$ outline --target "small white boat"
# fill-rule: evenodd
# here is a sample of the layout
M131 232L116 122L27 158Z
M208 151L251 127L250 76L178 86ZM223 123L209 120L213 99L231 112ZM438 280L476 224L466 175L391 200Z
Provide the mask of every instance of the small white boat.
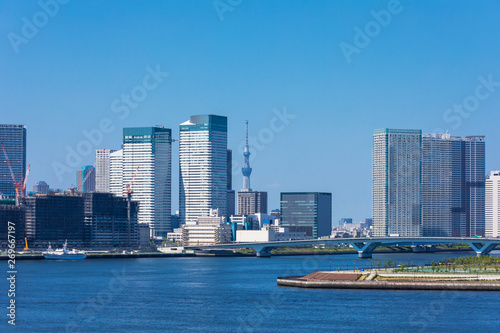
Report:
M45 259L60 260L77 260L86 259L88 254L84 251L74 249L70 250L67 249L67 239L64 244L62 249L59 249L53 250L50 244L46 252L42 252Z

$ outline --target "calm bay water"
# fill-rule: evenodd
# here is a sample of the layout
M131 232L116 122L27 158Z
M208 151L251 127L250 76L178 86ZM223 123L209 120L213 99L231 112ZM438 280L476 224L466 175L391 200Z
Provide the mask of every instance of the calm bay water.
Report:
M263 258L176 258L64 261L18 261L17 292L17 321L16 330L24 332L353 332L452 332L498 332L500 328L500 293L478 292L312 290L278 287L276 281L277 276L304 275L315 271L366 265L368 260L358 260L356 255L337 255L333 256L298 256ZM457 255L450 253L431 254L406 254L374 255L374 259L388 259L415 264ZM3 311L0 332L15 331L7 323L5 313L7 284L4 279L0 285Z

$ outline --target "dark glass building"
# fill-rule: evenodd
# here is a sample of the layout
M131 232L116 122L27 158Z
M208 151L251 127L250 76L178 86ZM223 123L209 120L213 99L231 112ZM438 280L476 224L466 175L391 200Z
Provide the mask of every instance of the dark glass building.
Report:
M118 197L110 193L87 193L83 195L84 206L85 234L86 246L91 247L137 247L139 239L138 232L137 221L138 203L135 201L131 201L130 210L130 225L128 219L128 199L125 197Z
M26 228L26 235L30 243L35 242L40 246L44 246L51 242L53 246L61 246L67 239L69 246L80 247L85 245L84 203L81 195L77 194L72 195L66 194L55 194L53 195L43 195L23 198L22 204L25 208Z
M22 182L26 172L26 125L10 125L0 124L0 140L4 146L9 159L16 182ZM16 196L16 191L9 168L4 155L3 151L0 151L0 195L13 198Z
M0 200L0 245L2 249L6 248L8 244L9 234L9 222L11 222L10 225L14 227L14 233L10 234L15 237L16 245L17 248L24 248L25 228L25 212L23 207L16 205L14 200Z
M332 193L308 192L289 192L287 193L281 193L281 225L286 226L295 231L306 232L306 236L311 236L314 238L331 235L332 207Z

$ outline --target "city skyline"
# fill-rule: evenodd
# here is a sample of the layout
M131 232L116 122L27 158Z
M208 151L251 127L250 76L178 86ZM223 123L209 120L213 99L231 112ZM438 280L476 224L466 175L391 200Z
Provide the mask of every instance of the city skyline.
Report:
M226 13L222 22L210 2L195 6L168 3L160 4L119 6L112 4L99 4L99 13L78 3L61 5L55 17L15 53L8 39L3 39L4 60L0 65L2 80L0 94L3 102L2 123L27 124L27 163L32 163L27 188L44 179L52 188L68 188L74 181L77 168L93 164L95 149L119 149L121 144L120 128L161 125L173 129L172 138L179 138L178 125L193 114L215 113L228 116L228 148L233 150L233 166L240 171L245 119L251 122L251 164L254 169L252 187L269 192L269 209L279 208L279 193L289 191L324 191L334 193L334 221L347 216L359 221L371 215L371 168L372 132L374 128L422 128L425 133L449 131L454 136L485 135L488 142L486 171L497 170L500 164L500 135L494 126L500 119L496 109L500 102L498 64L500 49L488 39L477 37L498 29L500 24L491 13L497 12L500 4L486 2L481 6L463 1L436 4L401 2L401 11L363 48L351 55L349 64L339 44L354 45L355 27L363 28L374 19L371 13L387 9L387 2L346 2L332 3L319 1L306 7L295 1L278 5L274 3L243 4ZM0 24L0 32L21 34L23 16L29 19L41 9L37 3L2 3L1 8L8 18ZM75 151L82 142L89 142L89 152L72 165L67 164L68 147ZM172 189L172 211L178 210L178 189ZM233 171L233 184L242 184L242 174ZM122 102L122 95L131 95L138 97L129 104ZM178 166L174 162L172 183L178 182ZM134 30L130 32L127 17L135 16ZM61 175L54 172L54 163L61 163ZM174 143L172 161L178 159ZM273 166L286 164L286 170ZM92 45L91 52L83 45Z

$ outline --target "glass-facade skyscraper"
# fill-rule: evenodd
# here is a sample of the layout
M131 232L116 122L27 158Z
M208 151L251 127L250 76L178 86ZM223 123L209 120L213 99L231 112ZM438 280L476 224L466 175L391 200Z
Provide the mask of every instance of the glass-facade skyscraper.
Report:
M0 124L0 142L2 142L4 146L9 159L16 182L22 182L25 176L26 170L26 125L14 125ZM16 196L16 191L9 168L4 155L3 151L0 151L0 195L12 198ZM23 195L20 192L19 195Z
M126 186L131 183L133 176L137 173L132 188L132 200L139 202L138 223L148 223L151 237L165 237L171 230L171 149L172 140L170 128L156 127L123 128L122 176L122 193L126 193ZM114 170L111 174L114 180L116 171L119 167L119 163L115 163L114 156L110 156ZM116 162L119 162L119 153L118 158Z
M373 218L374 236L383 237L391 235L405 237L417 237L422 235L422 131L407 129L380 129L374 131L373 156Z
M423 236L430 237L469 237L479 235L484 236L485 219L484 215L485 203L485 144L483 136L453 137L449 134L428 134L423 137L422 143L423 165L422 189L423 199L422 213L423 221Z
M280 204L281 208L280 223L283 226L290 227L299 232L306 232L306 236L311 236L314 238L331 235L332 207L332 193L308 192L283 192L281 196Z
M187 221L192 221L200 217L210 216L210 209L219 209L219 216L227 216L228 165L227 138L227 117L215 115L196 115L180 125L180 146L179 150L180 166L180 191L179 195L180 205L180 223L183 224Z

